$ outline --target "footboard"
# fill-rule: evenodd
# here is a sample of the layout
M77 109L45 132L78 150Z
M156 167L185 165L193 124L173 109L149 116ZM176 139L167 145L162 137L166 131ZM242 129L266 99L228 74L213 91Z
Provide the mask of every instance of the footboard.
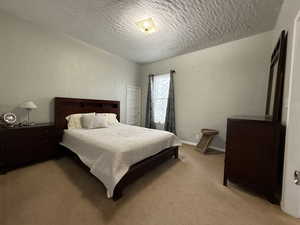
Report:
M139 178L152 169L163 163L165 161L173 157L174 155L174 158L178 158L178 146L174 147L171 147L160 152L153 156L147 158L131 166L127 173L125 175L119 182L116 186L114 190L113 199L115 201L122 197L122 192L125 187Z

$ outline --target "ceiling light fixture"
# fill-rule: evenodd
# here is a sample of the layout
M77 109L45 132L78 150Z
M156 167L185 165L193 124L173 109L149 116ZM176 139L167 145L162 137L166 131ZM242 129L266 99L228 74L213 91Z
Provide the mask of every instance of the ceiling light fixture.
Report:
M157 30L154 22L152 18L149 18L136 22L136 24L141 31L145 33L152 33L156 31Z

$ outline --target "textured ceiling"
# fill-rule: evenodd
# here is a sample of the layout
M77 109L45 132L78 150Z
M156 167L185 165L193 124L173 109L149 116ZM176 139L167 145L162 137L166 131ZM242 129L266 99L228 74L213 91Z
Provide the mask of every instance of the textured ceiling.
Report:
M55 30L66 33L76 38L136 62L142 63L151 62L201 49L229 41L238 39L258 33L273 29L283 0L0 0L0 6L2 10L37 24L43 25ZM157 26L158 32L146 35L137 29L135 22L152 16Z

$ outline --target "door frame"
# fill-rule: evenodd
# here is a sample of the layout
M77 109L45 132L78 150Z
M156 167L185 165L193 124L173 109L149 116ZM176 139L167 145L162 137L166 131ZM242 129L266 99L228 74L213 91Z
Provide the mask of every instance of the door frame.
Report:
M288 126L290 110L291 99L292 91L292 83L294 75L295 59L296 47L297 29L297 24L300 23L300 10L299 10L296 17L295 18L293 24L292 36L291 51L291 56L290 73L289 81L288 100L287 118L287 126Z
M128 88L135 88L139 90L139 127L141 124L141 116L142 110L141 112L142 108L142 98L141 93L142 95L141 88L140 86L128 85L126 87L126 125L128 122Z
M288 140L290 130L289 129L290 118L292 98L293 84L293 79L295 75L295 69L296 45L300 43L296 43L297 38L300 33L300 10L299 10L293 22L292 34L291 51L291 57L289 82L288 86L289 88L288 92L287 107L288 105L287 112L287 118L286 125L287 129L286 138L286 143L284 161L283 182L282 193L282 197L281 206L282 210L288 214L297 218L300 218L300 198L296 200L299 202L294 205L291 201L297 198L291 198L291 193L289 192L290 186L296 184L291 184L292 175L288 170L287 165L290 161L289 158L292 158L289 153L293 150L288 149L289 145Z

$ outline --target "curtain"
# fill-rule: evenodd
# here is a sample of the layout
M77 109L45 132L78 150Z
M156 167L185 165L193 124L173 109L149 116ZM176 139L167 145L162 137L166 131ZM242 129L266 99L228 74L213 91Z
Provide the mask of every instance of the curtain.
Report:
M170 79L169 90L168 101L167 106L165 123L164 130L171 132L175 134L176 134L176 130L175 115L175 105L174 86L174 75L175 71L171 70L170 73Z
M150 74L148 80L149 78L148 85L148 93L147 97L146 112L145 125L147 128L151 128L155 129L156 128L154 120L153 102L152 98L153 92L154 79L154 75L152 74Z

